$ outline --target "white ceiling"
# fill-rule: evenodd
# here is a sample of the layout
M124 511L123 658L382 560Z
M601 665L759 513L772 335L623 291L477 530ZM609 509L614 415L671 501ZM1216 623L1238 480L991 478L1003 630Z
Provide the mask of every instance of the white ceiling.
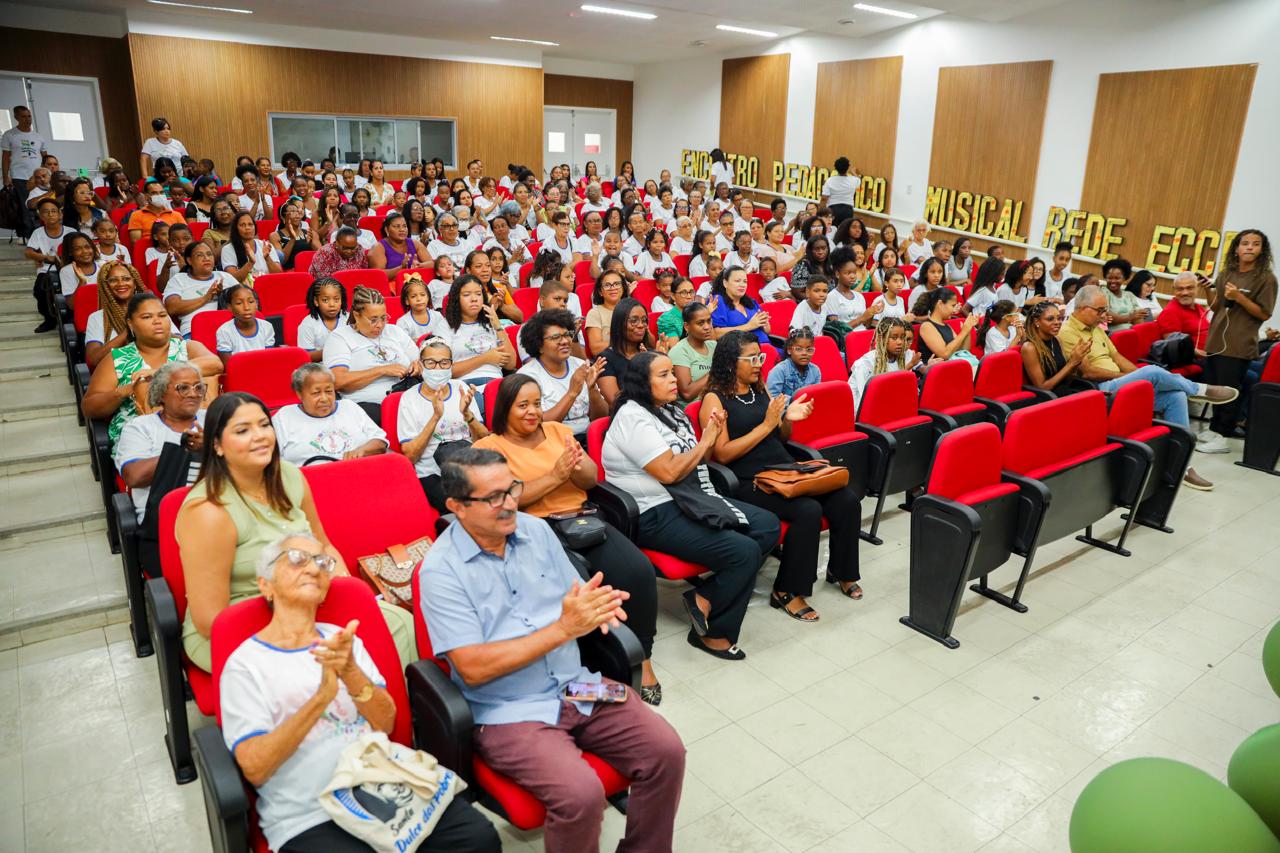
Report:
M251 9L252 16L148 4L145 0L53 0L41 6L78 11L114 14L127 18L163 19L197 29L203 25L252 31L256 25L290 25L350 32L367 32L450 41L478 53L500 45L488 38L493 35L559 42L559 47L540 48L546 56L637 65L710 53L721 53L770 44L774 39L715 30L720 23L778 32L780 38L808 32L859 38L907 25L912 21L853 9L853 0L699 0L690 4L595 1L599 4L657 14L656 20L644 21L581 11L581 0L466 0L462 3L415 0L365 0L357 5L347 0L188 0L193 3ZM874 4L918 14L920 20L949 13L999 23L1067 0L929 0L930 5L890 0L872 0Z

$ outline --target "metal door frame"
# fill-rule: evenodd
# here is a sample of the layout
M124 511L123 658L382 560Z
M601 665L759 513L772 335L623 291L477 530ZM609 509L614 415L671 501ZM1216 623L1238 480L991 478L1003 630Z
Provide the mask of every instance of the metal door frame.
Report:
M573 114L577 112L610 113L613 119L614 147L613 161L616 167L619 163L617 155L617 110L613 108L603 108L550 104L544 104L544 109L556 109L565 110L570 113L571 123L573 122ZM546 142L545 136L546 131L544 123L543 134L543 147L545 150ZM576 135L576 124L574 134Z
M90 83L98 111L99 119L97 131L100 145L104 157L114 156L108 146L106 132L106 116L103 108L98 78L92 77L13 71L0 68L0 75L22 78L27 108L31 110L33 115L33 128L39 132L40 128L34 123L37 116L31 93L31 80L46 80ZM7 105L0 108L9 109L15 105ZM46 141L51 144L56 141L51 138ZM45 129L43 133L51 133L50 129ZM95 172L100 164L95 164Z

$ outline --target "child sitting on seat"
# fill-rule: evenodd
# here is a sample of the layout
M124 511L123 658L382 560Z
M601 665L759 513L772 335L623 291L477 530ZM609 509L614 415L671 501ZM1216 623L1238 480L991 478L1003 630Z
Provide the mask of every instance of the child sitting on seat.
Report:
M921 361L920 354L908 348L912 337L912 325L902 318L890 317L881 320L876 327L873 345L870 350L854 362L849 380L854 400L854 412L858 410L863 393L871 378L884 373L917 368Z
M443 322L443 316L437 311L432 311L433 300L428 285L419 273L411 273L405 276L400 293L400 303L405 313L396 321L396 325L406 332L415 343L424 337L438 334L438 328Z
M654 280L658 295L654 297L650 307L650 313L661 315L675 307L672 292L672 287L677 274L674 270L665 268L657 271Z
M984 350L986 354L1000 353L1008 349L1020 347L1023 339L1022 315L1015 304L1009 300L1001 299L994 303L984 315L979 332L979 340L983 341Z
M762 301L794 300L790 284L787 279L779 276L777 272L777 262L771 257L760 258L759 265L759 272L765 282L760 291Z
M313 362L322 361L324 346L330 334L347 323L347 303L346 290L337 280L330 278L321 278L313 281L306 295L308 314L299 325L297 335L297 345L309 352Z
M775 366L767 376L766 387L772 397L781 394L793 398L802 388L819 383L822 379L820 369L811 362L815 351L816 335L810 328L793 326L786 341L785 347L786 359ZM814 283L814 279L810 279L810 288Z
M829 281L823 276L815 275L808 280L804 291L806 300L799 303L793 313L790 325L791 330L807 329L815 336L823 334L823 329L828 320L827 302L829 291Z
M225 365L234 354L275 347L275 337L272 325L257 318L258 300L252 288L246 285L235 285L224 294L229 308L233 314L233 319L222 324L216 331L216 350Z
M108 217L103 217L94 223L92 228L101 262L105 264L108 260L116 260L122 263L131 263L128 249L118 242L118 229L114 222Z
M697 290L697 295L700 301L707 303L710 299L713 282L718 278L724 266L723 261L718 255L712 255L707 258L706 265L708 280L701 283Z
M446 255L441 255L435 259L433 266L435 277L428 285L432 305L440 306L441 311L444 307L444 300L448 295L456 275L456 269L451 258Z

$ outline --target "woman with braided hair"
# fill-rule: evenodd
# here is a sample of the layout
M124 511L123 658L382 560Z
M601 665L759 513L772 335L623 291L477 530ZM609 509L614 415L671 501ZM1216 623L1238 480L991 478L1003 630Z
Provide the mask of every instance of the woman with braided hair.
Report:
M1090 349L1091 341L1085 337L1077 343L1069 355L1065 355L1057 336L1061 329L1064 313L1062 306L1046 300L1037 303L1028 309L1027 328L1025 332L1026 342L1020 347L1025 375L1029 383L1038 388L1051 391L1077 374L1080 366Z
M85 339L86 361L91 371L112 349L122 347L129 342L130 331L125 316L129 300L137 293L142 293L146 291L139 272L131 265L110 259L103 266L96 277L99 309L90 314L86 324Z
M855 414L859 406L862 394L872 377L884 373L916 368L921 362L920 354L910 349L912 326L908 320L898 317L886 317L877 324L872 348L853 363L849 382L853 394Z

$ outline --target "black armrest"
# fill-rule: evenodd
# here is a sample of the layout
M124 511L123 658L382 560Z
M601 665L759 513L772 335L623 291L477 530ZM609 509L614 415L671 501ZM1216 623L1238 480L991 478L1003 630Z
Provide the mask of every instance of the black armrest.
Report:
M777 348L781 352L785 350L786 342L786 338L783 336L769 334L768 338L771 344Z
M1003 426L1012 412L1011 407L1000 401L985 397L975 396L974 398L975 402L982 404L996 417L998 425Z
M76 381L81 390L81 396L87 389L91 375L91 372L87 364L82 361L75 364L75 371Z
M1049 401L1057 398L1057 394L1050 390L1040 388L1030 384L1024 384L1021 390L1032 393L1042 401ZM1073 380L1067 380L1068 383ZM1079 380L1083 382L1088 380Z
M474 719L471 709L458 688L433 660L422 659L410 664L406 669L415 748L429 752L442 764L464 778L469 784L474 786L472 762L472 739Z
M628 493L607 482L599 482L587 493L588 500L598 508L602 517L629 539L634 539L637 530L639 510L634 498Z
M1021 556L1026 556L1036 545L1044 517L1052 498L1050 490L1043 482L1007 471L1002 471L1002 482L1013 483L1019 487L1019 510L1018 521L1011 550Z
M75 327L73 322L61 322L58 327L60 343L63 351L66 355L69 366L73 366L75 362L74 353L74 343L77 339Z
M722 495L731 497L735 495L739 485L739 481L736 475L727 467L716 463L706 462L712 483L717 491Z
M457 519L452 513L437 516L435 534L437 538Z
M1108 436L1108 441L1121 444L1122 448L1114 457L1118 460L1112 470L1116 477L1113 487L1113 498L1116 505L1131 509L1140 498L1144 489L1154 463L1154 450L1145 443L1115 436Z
M638 690L641 684L643 655L643 650L634 633L623 623L616 629L611 628L607 635L595 630L578 640L579 651L583 664L589 669Z
M194 732L194 758L203 794L213 853L246 853L249 848L249 801L245 789L245 783L234 757L225 744L220 726L207 726Z
M790 455L797 461L821 460L824 458L818 450L803 444L792 441L787 441L784 445Z
M878 492L885 481L890 460L897 449L896 437L890 432L879 427L855 421L855 429L868 435L870 447L868 458L868 486L874 492Z
M954 418L937 411L923 408L918 408L919 414L930 418L933 422L935 431L938 435L957 428L958 424Z

